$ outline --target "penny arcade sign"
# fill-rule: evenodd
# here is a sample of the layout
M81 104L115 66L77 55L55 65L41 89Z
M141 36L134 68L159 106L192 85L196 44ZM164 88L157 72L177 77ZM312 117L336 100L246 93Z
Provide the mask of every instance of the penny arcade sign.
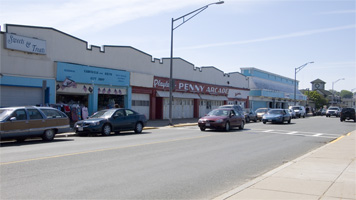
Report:
M176 92L181 92L198 93L202 94L221 95L228 95L229 91L229 88L225 87L218 86L206 84L187 81L181 80L175 80L174 83L174 89L172 89ZM169 78L156 77L154 78L153 87L155 88L165 90L169 90Z

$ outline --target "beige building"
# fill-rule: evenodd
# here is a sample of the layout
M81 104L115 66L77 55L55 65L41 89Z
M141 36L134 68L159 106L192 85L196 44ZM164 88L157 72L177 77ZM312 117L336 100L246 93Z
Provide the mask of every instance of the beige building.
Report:
M166 118L168 112L167 107L168 99L165 79L169 78L170 66L169 58L154 59L150 54L129 46L118 46L106 45L101 47L90 45L86 41L53 28L6 24L5 32L1 32L0 43L1 47L0 54L0 107L23 105L33 105L46 104L63 108L65 106L88 107L89 113L118 104L120 106L133 109L145 114L149 119L159 119ZM173 96L174 102L175 118L199 117L215 107L224 104L239 104L246 107L248 103L248 81L245 76L238 72L226 73L215 67L197 67L182 58L173 58L173 79L185 86L183 87L176 86ZM155 80L160 80L163 85L155 85ZM197 90L202 87L205 90Z

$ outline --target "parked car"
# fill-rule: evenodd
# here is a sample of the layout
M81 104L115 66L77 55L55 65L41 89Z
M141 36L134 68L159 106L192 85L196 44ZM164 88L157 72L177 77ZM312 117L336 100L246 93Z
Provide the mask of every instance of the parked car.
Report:
M356 121L356 113L354 108L342 108L341 112L340 113L340 121L342 122L346 120L351 120L353 119L355 123Z
M267 113L269 110L269 108L260 108L255 111L255 112L257 116L257 118L259 121L263 121L262 120L263 115Z
M56 109L48 107L9 107L5 108L0 108L0 133L1 139L16 139L21 142L27 138L34 137L42 137L43 140L48 141L53 140L56 134L69 131L70 127L69 123L69 119L66 114Z
M250 111L245 110L244 112L245 120L248 124L252 119L252 121L257 122L257 114L253 111L252 110Z
M219 108L232 108L239 113L239 114L244 115L244 113L243 108L239 105L221 105L223 106L219 106Z
M332 116L339 117L340 115L340 108L335 106L332 106L328 108L326 112L326 117L330 117Z
M262 120L265 125L267 122L278 123L284 123L284 121L287 121L290 125L291 121L291 115L284 109L271 109L263 116Z
M76 122L74 126L75 132L80 135L91 133L100 133L104 136L108 136L113 132L119 133L121 131L133 130L137 133L141 133L144 127L146 126L147 122L146 116L130 109L120 108L114 108L112 109L108 109L99 111L95 113L87 119Z
M306 111L304 106L291 106L288 108L294 110L295 114L296 112L296 117L301 118L301 117L305 118L306 116Z
M326 109L324 108L320 108L316 113L317 116L321 116L326 115Z
M243 129L245 124L245 120L244 115L242 115L235 111L235 109L231 108L219 108L213 110L203 117L198 120L198 127L199 125L201 131L205 131L207 129L205 128L212 129L222 129L228 132L231 128L235 127L239 127L239 129Z
M295 119L296 118L296 114L293 109L286 109L287 112L291 115L292 119Z

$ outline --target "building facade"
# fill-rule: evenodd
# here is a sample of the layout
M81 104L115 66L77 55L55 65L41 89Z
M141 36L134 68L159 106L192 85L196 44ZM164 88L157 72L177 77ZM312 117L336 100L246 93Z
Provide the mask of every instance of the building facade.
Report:
M241 68L241 73L246 76L249 81L249 89L250 87L249 99L250 103L249 108L253 110L260 108L281 108L285 109L294 104L294 87L295 81L292 79L272 73L255 68ZM296 99L297 105L301 104L306 101L306 96L301 93L298 89L298 83L297 81Z
M0 35L1 55L0 70L0 107L27 105L51 105L68 111L68 106L72 114L79 115L82 107L88 108L90 114L102 109L118 106L133 109L144 114L150 119L168 119L168 108L169 102L167 98L170 58L157 59L146 53L129 46L105 46L101 47L90 45L85 41L52 28L6 24ZM174 99L173 106L173 118L187 118L203 116L212 109L224 104L238 104L248 108L248 81L245 75L237 72L231 73L226 73L214 67L198 67L180 58L173 58L173 78L175 84L173 94Z

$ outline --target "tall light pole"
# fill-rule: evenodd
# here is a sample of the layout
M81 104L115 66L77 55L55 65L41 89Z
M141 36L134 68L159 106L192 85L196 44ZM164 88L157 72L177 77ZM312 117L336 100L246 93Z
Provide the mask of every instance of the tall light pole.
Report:
M306 65L314 63L313 61L311 62L306 63L299 67L295 68L295 74L294 89L294 105L296 105L296 92L297 88L296 75L299 71L303 69Z
M341 80L345 80L345 78L341 78L333 82L332 83L332 88L333 96L333 100L332 104L336 103L335 102L335 97L334 84Z
M180 17L175 19L173 18L172 17L171 26L171 43L170 62L170 76L169 85L170 83L169 92L169 125L173 125L172 118L172 105L173 99L172 94L174 86L173 79L173 31L191 19L206 9L211 5L218 4L222 4L225 2L223 1L217 1L219 2L211 3L193 11ZM181 19L183 20L181 23L174 27L174 22ZM187 18L187 19L184 18L188 17Z

